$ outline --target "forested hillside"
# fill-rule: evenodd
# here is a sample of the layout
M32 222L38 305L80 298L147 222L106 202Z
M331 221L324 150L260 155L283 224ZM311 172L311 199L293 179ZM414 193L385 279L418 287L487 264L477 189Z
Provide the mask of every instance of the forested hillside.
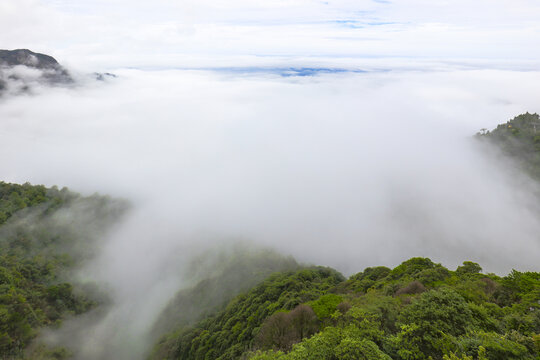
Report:
M220 309L238 294L247 291L275 272L300 269L300 265L291 257L285 257L269 249L256 249L240 244L232 247L226 251L219 251L217 257L206 253L199 258L195 258L190 265L190 269L205 268L200 270L204 273L211 273L203 275L201 280L192 287L179 291L163 311L153 327L153 334L156 340L161 335L168 332L176 333ZM175 341L175 336L170 336L166 339L162 339L162 345L167 341ZM168 349L171 345L160 346L160 349Z
M66 189L48 188L28 184L19 185L0 182L0 353L2 359L23 358L25 349L43 326L59 326L65 315L82 313L96 305L96 298L79 286L72 284L70 274L82 263L92 257L100 237L126 209L126 204L100 196L83 197ZM67 349L50 350L36 349L28 358L62 358L68 355Z
M299 304L318 298L323 292L336 285L344 278L334 270L323 268L316 268L289 272L276 273L245 294L240 295L230 302L224 310L201 321L193 327L181 328L174 333L168 335L168 340L159 345L153 358L178 358L187 359L210 358L236 359L249 347L253 339L253 335L259 328L264 320L275 312L281 310L291 310Z
M499 125L491 131L483 129L477 134L477 138L481 140L487 141L500 149L503 155L508 156L536 180L540 182L540 118L538 114L525 113L515 117L507 122Z
M385 267L368 268L346 280L336 271L325 268L307 268L294 272L276 273L245 294L238 296L222 310L191 327L170 335L177 338L174 342L164 342L170 348L157 351L160 359L333 359L429 359L538 359L540 347L540 273L514 271L504 277L482 273L479 264L466 262L453 272L426 258L413 258L392 269Z

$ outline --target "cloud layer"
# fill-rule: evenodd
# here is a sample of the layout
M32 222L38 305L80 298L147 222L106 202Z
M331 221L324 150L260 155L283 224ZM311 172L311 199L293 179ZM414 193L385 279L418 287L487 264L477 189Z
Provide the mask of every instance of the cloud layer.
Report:
M5 100L0 109L2 120L2 179L64 185L87 192L99 191L132 199L142 208L151 209L153 220L172 226L186 236L240 237L277 245L296 254L312 253L318 262L333 254L329 265L340 266L341 256L359 257L372 264L385 260L393 263L413 255L435 255L446 261L449 247L456 247L456 255L447 259L453 265L465 256L487 261L493 270L509 270L516 260L494 248L493 254L484 248L477 254L465 251L473 240L503 245L514 231L496 219L516 216L511 201L523 191L510 186L514 173L508 178L475 151L470 136L483 127L492 127L519 113L536 110L534 95L538 90L538 73L491 71L472 71L441 73L399 73L331 74L314 77L283 78L272 74L247 76L235 74L176 71L145 72L123 71L120 78L109 84L93 83L77 89L49 89L36 96L26 96ZM514 250L523 253L523 266L534 265L526 246ZM382 242L399 248L388 253L388 246L373 246ZM407 227L409 220L424 225ZM507 185L508 191L497 191Z

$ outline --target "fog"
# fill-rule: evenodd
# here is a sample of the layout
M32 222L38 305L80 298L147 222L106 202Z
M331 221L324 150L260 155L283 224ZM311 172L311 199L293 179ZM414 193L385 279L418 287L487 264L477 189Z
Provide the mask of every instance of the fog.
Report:
M374 265L394 266L413 256L426 256L452 269L466 260L478 261L486 271L504 274L513 269L538 271L540 220L535 194L537 186L510 164L496 159L496 151L479 145L472 136L481 128L491 128L525 111L540 112L536 94L540 93L540 73L494 70L396 71L327 73L313 76L282 76L276 70L243 72L171 70L153 71L117 69L118 78L102 82L81 79L77 87L35 87L30 95L8 96L0 100L0 178L6 181L65 186L88 195L96 192L130 200L134 207L117 230L109 234L99 256L76 275L81 279L92 279L109 290L114 304L91 328L87 322L82 343L76 349L81 359L141 359L149 345L143 339L161 309L178 289L192 281L186 269L191 258L207 248L226 247L240 240L271 247L302 262L331 266L349 275ZM67 322L64 333L76 342L81 322Z

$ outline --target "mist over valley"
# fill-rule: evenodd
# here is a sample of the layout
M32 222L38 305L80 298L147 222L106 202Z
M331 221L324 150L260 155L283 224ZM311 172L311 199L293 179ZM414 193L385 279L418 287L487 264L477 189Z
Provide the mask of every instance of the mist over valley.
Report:
M158 1L129 4L123 1L70 4L64 1L10 0L0 5L0 30L7 35L0 57L0 359L152 360L171 359L269 360L306 359L432 359L443 360L536 359L540 351L540 133L540 73L536 46L538 5L524 0L510 10L505 0L490 4L430 4L409 0L410 7L388 1L275 2L251 4L238 0L229 4ZM467 17L456 9L468 8Z

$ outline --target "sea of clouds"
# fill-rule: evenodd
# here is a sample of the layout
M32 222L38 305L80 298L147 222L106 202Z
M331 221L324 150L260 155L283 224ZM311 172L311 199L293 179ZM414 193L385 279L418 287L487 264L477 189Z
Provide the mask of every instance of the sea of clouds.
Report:
M374 265L394 266L413 256L426 256L452 269L465 260L478 261L486 271L504 274L513 269L538 271L540 222L536 185L512 165L499 158L496 151L479 144L473 136L480 128L492 128L523 112L539 110L540 73L497 70L324 72L301 76L283 76L285 70L258 71L116 70L118 77L101 82L79 79L79 85L68 88L36 86L30 94L0 99L0 178L6 181L65 186L85 194L97 192L129 200L134 205L127 218L110 234L99 256L82 270L78 277L93 280L109 289L115 305L94 324L85 323L78 351L81 359L111 358L134 359L142 357L149 346L143 339L160 310L181 286L187 284L186 265L194 255L207 248L227 246L239 240L272 247L303 262L331 266L348 275ZM77 322L64 327L76 338Z

